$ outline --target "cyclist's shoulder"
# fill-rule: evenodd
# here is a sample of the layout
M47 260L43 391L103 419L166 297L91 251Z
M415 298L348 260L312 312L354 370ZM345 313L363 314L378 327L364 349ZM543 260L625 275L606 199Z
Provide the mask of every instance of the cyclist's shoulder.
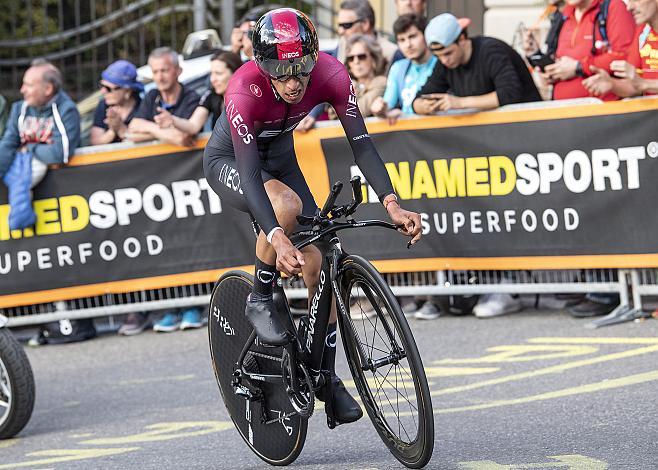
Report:
M232 76L229 82L225 96L227 101L234 99L244 103L252 103L256 106L262 106L262 100L270 99L274 101L274 96L271 90L271 87L254 62L251 61L241 66Z

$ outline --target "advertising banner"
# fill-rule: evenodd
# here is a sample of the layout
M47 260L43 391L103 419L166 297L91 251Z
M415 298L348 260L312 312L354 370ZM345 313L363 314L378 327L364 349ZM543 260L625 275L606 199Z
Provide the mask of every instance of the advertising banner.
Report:
M248 216L225 206L208 185L202 174L202 150L197 150L124 159L102 163L76 164L50 172L36 188L34 198L37 221L35 228L11 233L7 225L8 204L0 204L0 302L8 302L7 295L84 286L76 290L75 296L96 295L103 292L131 291L143 286L163 287L187 284L215 279L217 269L252 264L255 239ZM78 157L78 163L85 163L84 157ZM0 201L7 201L4 191ZM149 277L153 282L143 283Z

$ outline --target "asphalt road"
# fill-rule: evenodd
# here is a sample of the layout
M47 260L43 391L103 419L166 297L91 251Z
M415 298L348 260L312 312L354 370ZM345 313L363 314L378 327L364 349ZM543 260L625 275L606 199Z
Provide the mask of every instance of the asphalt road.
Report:
M472 317L443 317L434 321L411 321L430 381L436 425L435 452L428 468L487 470L539 468L544 469L657 469L658 461L658 321L650 320L591 330L561 311L529 311L482 321ZM129 338L106 334L84 343L28 349L37 384L37 400L33 416L24 431L14 440L0 441L0 468L61 469L253 469L267 466L248 450L231 424L221 400L210 364L206 329L165 334L146 333ZM323 411L314 414L304 450L292 467L304 469L385 469L401 467L379 440L368 418L328 431ZM347 376L345 364L338 368Z

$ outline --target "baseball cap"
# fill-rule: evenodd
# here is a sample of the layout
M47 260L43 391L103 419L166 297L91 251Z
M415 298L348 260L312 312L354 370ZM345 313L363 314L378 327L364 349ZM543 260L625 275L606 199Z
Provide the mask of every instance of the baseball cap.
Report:
M428 24L425 30L425 37L427 44L437 43L445 47L452 45L457 39L463 30L470 24L471 20L467 18L457 18L453 15L449 13L443 13L433 18Z
M124 60L117 60L108 66L101 74L102 79L115 85L125 88L130 88L138 91L142 91L144 87L142 83L137 80L137 71L135 65L128 61Z

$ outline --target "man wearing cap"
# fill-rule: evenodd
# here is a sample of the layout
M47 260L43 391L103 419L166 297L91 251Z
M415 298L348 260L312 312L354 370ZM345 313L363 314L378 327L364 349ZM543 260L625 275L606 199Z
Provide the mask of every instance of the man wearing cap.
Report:
M143 141L155 139L181 146L191 146L194 142L194 136L177 129L169 123L166 127L159 125L160 113L164 110L175 116L189 119L199 102L199 95L192 89L186 87L177 80L182 72L177 53L169 47L162 47L153 50L149 56L148 63L152 71L156 89L150 90L143 100L129 125L128 139L134 141Z
M413 103L414 111L419 114L432 114L438 111L446 111L456 109L469 109L486 110L513 103L540 101L540 96L524 61L509 45L497 39L483 36L469 38L466 29L471 20L465 18L459 19L447 12L432 19L425 30L425 38L432 52L439 60L428 80L418 93Z
M140 93L143 89L143 85L138 81L136 68L131 62L124 60L118 60L107 67L101 74L99 85L103 98L97 106L91 131L90 139L91 145L99 145L123 141L128 130L128 126L141 102Z

